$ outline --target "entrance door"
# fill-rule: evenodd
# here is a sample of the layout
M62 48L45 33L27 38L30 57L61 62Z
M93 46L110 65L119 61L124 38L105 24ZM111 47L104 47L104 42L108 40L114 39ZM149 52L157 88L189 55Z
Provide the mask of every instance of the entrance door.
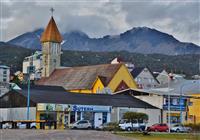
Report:
M65 114L64 117L64 122L65 128L67 128L69 123L69 114Z
M103 117L102 113L95 113L94 118L94 127L97 128L103 123Z

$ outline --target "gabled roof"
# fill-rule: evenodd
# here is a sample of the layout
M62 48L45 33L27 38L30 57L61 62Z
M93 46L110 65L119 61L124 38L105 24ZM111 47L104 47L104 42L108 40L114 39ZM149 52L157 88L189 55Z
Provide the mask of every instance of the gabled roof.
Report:
M149 67L136 67L131 71L132 76L135 78L146 68L147 68L150 73L156 82L159 83L159 81L158 80Z
M67 90L86 89L92 89L93 84L98 76L104 85L105 86L107 86L116 73L123 64L103 64L101 65L83 66L79 67L63 68L54 70L54 72L48 77L40 79L37 83L39 85L43 85L60 86L64 87Z
M52 16L46 28L41 37L40 41L43 42L56 42L61 43L62 41L62 37L58 29L54 19Z
M47 87L43 86L32 86L30 92L31 93L30 100L35 103L43 103L62 104L70 104L89 105L100 105L104 106L123 107L143 108L157 109L159 109L147 103L128 94L126 95L122 95L118 94L114 95L102 94L92 94L76 93L66 92L62 87L50 86ZM21 90L13 91L9 92L16 92L23 96L27 98L27 87L25 87Z
M132 76L135 78L143 71L145 67L135 67L131 72Z

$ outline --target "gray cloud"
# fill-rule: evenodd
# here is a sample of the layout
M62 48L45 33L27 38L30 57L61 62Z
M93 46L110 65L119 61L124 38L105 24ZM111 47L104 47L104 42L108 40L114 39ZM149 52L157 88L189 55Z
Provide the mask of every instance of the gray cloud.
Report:
M127 0L122 2L118 1L111 1L107 0L97 1L90 1L92 0L85 1L81 0L71 1L57 0L59 1L52 0L47 2L46 0L39 1L39 0L34 1L30 2L24 1L26 2L13 1L1 2L1 17L0 15L1 25L0 27L1 31L1 40L7 41L25 32L33 30L37 28L44 28L49 21L50 15L49 8L53 6L55 9L54 17L62 33L71 30L80 30L86 33L91 37L101 37L108 34L118 34L132 28L132 27L145 26L157 29L164 32L171 34L176 38L184 42L192 42L200 45L200 4L198 1L188 2L189 1L182 2L178 2L170 1L166 2L162 1L155 1L149 2L145 1L141 1L143 2Z

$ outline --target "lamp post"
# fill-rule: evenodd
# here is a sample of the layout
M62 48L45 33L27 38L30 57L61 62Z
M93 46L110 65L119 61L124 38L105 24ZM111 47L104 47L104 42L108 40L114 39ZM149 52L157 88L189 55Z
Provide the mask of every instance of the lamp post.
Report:
M152 72L155 74L159 74L167 77L168 79L168 121L169 131L168 131L170 134L170 129L171 125L170 122L171 124L171 119L170 112L171 114L170 105L170 80L172 75L160 73L161 72Z
M30 114L30 77L33 72L34 74L35 68L34 70L35 67L33 65L33 59L34 55L32 53L30 60L30 64L27 68L28 78L27 85L28 83L28 89L27 93L28 91L27 95L28 93L27 98L27 120L29 120L30 116L29 118Z
M192 83L186 83L181 85L180 90L180 97L179 102L180 116L180 122L182 125L182 109L181 104L183 92L183 88L188 85L190 85L196 82L197 81L192 81Z

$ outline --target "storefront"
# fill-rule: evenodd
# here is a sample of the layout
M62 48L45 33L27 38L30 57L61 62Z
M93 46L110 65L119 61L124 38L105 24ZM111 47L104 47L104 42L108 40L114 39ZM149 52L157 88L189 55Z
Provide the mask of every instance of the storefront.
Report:
M181 123L181 119L183 124L187 119L187 111L188 97L183 96L183 97L180 98L180 96L170 96L170 103L168 101L168 96L166 95L164 96L163 107L163 117L164 117L163 119L165 123L168 123L169 122L168 118L169 114L168 106L169 108L170 106L170 123L173 124ZM169 104L171 105L169 106L167 105ZM183 113L182 114L182 115L179 114Z
M83 94L66 92L63 88L58 87L34 86L36 87L31 86L30 107L30 111L29 120L38 121L45 120L45 129L54 129L54 125L58 129L63 129L70 126L73 123L79 120L88 120L92 123L95 128L99 127L101 124L109 122L116 122L120 120L125 112L130 111L147 113L149 117L149 122L154 123L159 123L159 117L160 109L149 104L128 94L129 95L114 94L116 95L102 94ZM1 103L2 102L0 110L5 110L0 114L0 118L4 116L4 120L27 120L27 90L25 87L23 90L15 91L11 91L0 98ZM15 112L9 113L14 109ZM37 128L41 128L38 125Z
M89 105L85 105L67 104L54 104L38 103L37 106L36 120L41 120L56 121L57 123L57 128L62 128L69 127L69 125L79 120L88 120L93 124L95 128L100 126L102 124L110 121L111 106L103 106ZM51 124L49 124L50 126L48 127L51 127Z

